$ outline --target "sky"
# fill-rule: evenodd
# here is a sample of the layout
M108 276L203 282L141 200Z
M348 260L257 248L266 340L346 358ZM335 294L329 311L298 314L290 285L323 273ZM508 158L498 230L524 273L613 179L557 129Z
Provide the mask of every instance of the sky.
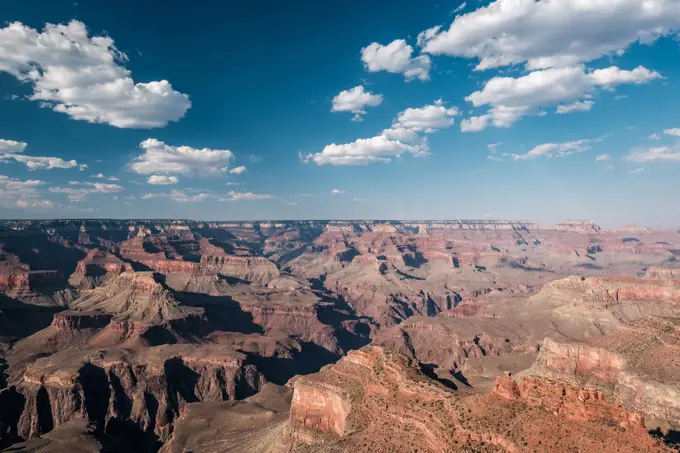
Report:
M633 223L662 227L680 226L680 117L677 113L680 96L680 0L469 0L322 2L316 0L224 2L202 0L157 2L32 0L3 2L0 12L0 218L184 218L202 220L329 219L526 219L550 224L568 219L588 219L609 226Z

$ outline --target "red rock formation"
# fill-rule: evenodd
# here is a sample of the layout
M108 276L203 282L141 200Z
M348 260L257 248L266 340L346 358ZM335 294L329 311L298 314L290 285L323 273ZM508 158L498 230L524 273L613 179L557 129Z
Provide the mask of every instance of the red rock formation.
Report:
M625 429L646 433L643 416L629 411L622 407L618 401L611 403L607 401L603 393L595 389L583 389L578 386L538 377L528 376L523 376L520 381L520 398L525 401L528 405L541 407L553 413L566 416L571 419L583 421L590 421L594 420L606 423L612 423Z
M585 345L561 343L547 338L543 343L534 367L548 370L560 374L564 374L585 379L594 379L602 383L614 384L626 363L624 358L617 354L598 348Z
M260 390L265 381L257 368L247 362L244 356L223 346L215 345L199 347L184 345L152 347L137 355L119 350L103 350L63 353L38 361L27 369L21 381L7 391L20 394L26 402L20 416L16 421L18 435L27 439L40 435L77 417L82 416L99 425L130 421L144 431L154 432L162 441L169 438L174 422L188 403L198 401L221 401L245 398Z
M296 384L291 406L290 417L290 425L292 429L308 430L324 434L325 433L343 437L347 417L351 409L351 404L348 397L341 388L303 381Z
M378 347L373 347L351 352L338 363L316 374L295 379L288 430L284 433L291 450L306 444L325 451L400 452L415 451L443 453L449 451L502 451L517 453L526 451L633 452L668 451L647 434L641 424L641 418L614 404L607 403L598 392L576 389L546 380L526 379L520 388L509 376L498 381L495 394L483 396L465 396L451 391L423 376L418 366L399 355Z
M119 274L132 271L132 267L114 255L108 252L96 249L90 250L85 258L78 262L75 272L69 277L69 283L81 290L85 290L92 289L104 282L106 279Z
M125 272L110 280L106 284L89 291L84 292L83 296L71 303L71 308L84 311L98 311L134 321L158 324L168 321L203 315L203 310L198 308L181 306L175 299L170 290L163 285L160 276L151 272Z

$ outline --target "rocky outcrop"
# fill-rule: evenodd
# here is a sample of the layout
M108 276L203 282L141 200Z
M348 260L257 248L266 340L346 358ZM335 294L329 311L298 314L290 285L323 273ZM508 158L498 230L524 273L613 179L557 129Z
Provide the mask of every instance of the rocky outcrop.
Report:
M162 274L183 274L187 276L227 276L263 286L280 276L279 271L275 264L263 257L243 256L223 255L221 256L202 256L200 262L159 259L142 259L136 260L141 264Z
M302 380L296 384L293 396L290 413L290 427L299 431L307 430L323 434L328 434L340 437L344 435L347 417L351 409L350 399L340 387Z
M625 359L620 355L598 348L580 344L561 343L547 338L543 343L533 368L543 370L543 374L559 376L566 375L585 381L594 380L602 384L613 385L626 365Z
M512 383L498 382L496 393L483 396L465 396L451 391L424 376L418 365L402 356L377 346L351 352L337 363L316 374L295 379L288 428L284 435L292 450L303 445L312 450L348 452L353 451L399 452L414 451L434 452L457 451L503 451L515 453L538 450L565 451L569 448L583 452L600 452L604 441L614 451L667 451L657 441L648 436L640 423L640 418L615 405L605 402L596 391L579 391L547 381L525 380L523 389L507 377ZM396 424L404 429L395 429Z
M250 453L268 453L289 451L288 446L283 443L279 435L286 426L290 409L291 393L289 389L268 383L260 392L244 400L214 403L190 403L175 424L172 437L161 449L160 453L181 453L186 452L223 453L227 447L231 452Z
M584 388L564 382L535 376L522 376L519 385L507 374L496 379L494 390L495 394L509 400L521 401L530 406L540 407L554 414L564 416L570 419L588 422L594 421L619 426L627 430L637 431L642 433L646 432L643 416L622 407L620 401L609 401L603 392L593 388Z
M499 332L485 333L483 328L466 319L452 319L413 317L392 328L382 330L374 340L372 344L381 345L426 364L435 364L440 368L453 371L460 371L470 358L478 358L486 356L496 356L512 352L514 347L511 338Z
M571 277L566 279L555 281L545 287L544 292L560 295L573 295L576 303L585 307L597 307L606 308L612 305L627 302L657 302L661 301L667 304L680 304L680 282L619 277L609 278L593 278Z
M38 304L44 304L49 301L53 301L59 304L63 304L68 299L67 290L60 295L57 289L60 283L61 275L58 271L26 271L14 269L0 269L0 292L5 294L10 297L20 300Z
M254 365L248 363L244 355L219 345L203 346L176 345L149 348L136 355L122 350L102 350L62 353L37 361L27 369L21 380L2 393L6 401L12 398L23 401L18 418L14 420L18 436L27 439L46 433L76 417L85 417L100 428L115 432L131 422L139 432L152 434L163 441L169 438L174 422L189 402L240 400L259 391L266 380Z
M119 275L124 272L131 272L133 267L129 264L124 262L114 255L108 252L96 249L90 250L85 258L78 262L75 272L69 277L69 283L80 290L90 290L100 285L105 281L113 276Z
M660 267L650 267L645 274L645 278L651 279L660 280L680 281L680 266L668 266L664 267L658 266Z
M193 307L185 307L176 301L171 291L163 285L161 276L150 272L124 272L104 285L83 293L82 297L74 301L70 305L72 309L86 311L98 311L128 320L156 324L191 317L203 317L203 310Z
M647 370L639 368L638 363L645 359L641 355L647 354L654 355L655 351L649 349L645 350L648 346L638 338L638 351L627 351L632 357L610 350L616 350L616 343L610 338L620 336L621 332L615 332L599 341L608 348L564 343L546 339L533 366L526 371L526 375L558 380L584 387L595 388L609 399L615 399L627 410L644 415L649 428L664 428L680 426L680 383L676 374L660 373L651 366L652 362L648 360ZM650 379L648 375L656 372L656 379ZM635 333L629 331L622 335L631 336Z

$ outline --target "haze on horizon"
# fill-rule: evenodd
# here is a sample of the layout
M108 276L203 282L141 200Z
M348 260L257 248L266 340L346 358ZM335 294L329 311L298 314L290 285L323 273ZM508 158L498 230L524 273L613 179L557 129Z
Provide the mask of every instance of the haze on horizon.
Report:
M163 9L127 0L111 5L57 0L7 3L0 16L0 218L170 218L204 220L333 219L443 220L448 219L525 219L548 225L571 219L587 219L609 228L631 223L654 227L680 226L680 213L672 209L680 189L680 121L675 113L680 75L677 38L680 27L680 3L676 0L598 2L587 7L569 0L510 0L422 3L398 1L332 6L309 0L294 3L232 4L166 2Z

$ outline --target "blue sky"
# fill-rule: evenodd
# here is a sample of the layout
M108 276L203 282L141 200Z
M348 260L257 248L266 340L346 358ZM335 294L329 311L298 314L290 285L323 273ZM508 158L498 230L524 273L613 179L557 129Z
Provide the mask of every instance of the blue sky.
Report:
M620 0L579 6L570 1L499 0L495 1L357 2L331 6L319 1L203 2L166 1L161 9L147 2L45 1L3 3L0 19L0 218L97 217L162 217L222 220L247 219L368 218L409 219L484 218L530 219L546 223L584 217L610 226L633 222L654 226L680 225L680 211L673 209L680 191L680 119L676 113L680 75L676 32L680 29L679 0Z

